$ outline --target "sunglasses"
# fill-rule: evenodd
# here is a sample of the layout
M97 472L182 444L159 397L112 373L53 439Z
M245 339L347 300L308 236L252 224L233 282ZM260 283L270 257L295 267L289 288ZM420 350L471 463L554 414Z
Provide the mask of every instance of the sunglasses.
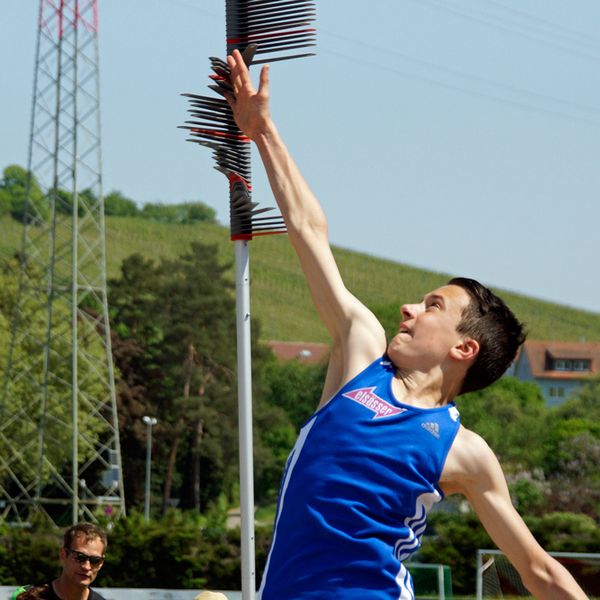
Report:
M86 554L69 548L65 548L66 552L72 555L73 557L78 563L82 564L89 561L91 567L99 568L103 563L105 559L104 556L95 556Z

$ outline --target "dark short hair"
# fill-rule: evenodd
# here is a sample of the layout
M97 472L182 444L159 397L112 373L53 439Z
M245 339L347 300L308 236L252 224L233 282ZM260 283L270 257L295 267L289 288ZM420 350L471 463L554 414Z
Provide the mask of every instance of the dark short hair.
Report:
M107 537L105 532L95 524L81 522L83 523L77 523L66 530L63 537L63 547L69 549L75 538L82 537L87 541L92 541L99 538L103 544L103 554L107 546Z
M489 289L473 279L458 277L450 280L447 284L461 287L469 294L471 301L464 310L457 331L479 342L479 353L467 372L460 391L461 394L479 390L493 383L504 374L514 359L526 336L523 326L503 301Z

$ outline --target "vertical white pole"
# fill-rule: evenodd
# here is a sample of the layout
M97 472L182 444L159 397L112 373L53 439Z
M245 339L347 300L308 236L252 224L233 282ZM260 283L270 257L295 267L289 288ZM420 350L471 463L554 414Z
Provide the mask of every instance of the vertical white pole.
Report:
M150 507L151 485L151 474L152 452L152 429L158 422L157 418L145 415L141 418L147 428L146 433L146 471L145 488L144 511L144 517L146 522L148 522L150 518Z
M445 586L444 569L444 565L438 565L438 584L439 596L440 600L445 600Z
M248 242L244 240L235 240L236 290L238 394L239 433L240 497L241 529L241 547L242 565L241 569L242 587L242 600L254 600L256 594L255 575L254 489L253 478L252 384L251 373L250 286L249 255Z
M483 568L482 551L478 549L477 553L476 574L477 572L476 587L476 600L482 600L483 596L483 584L482 586Z
M152 432L152 425L149 421L145 421L147 424L146 439L146 467L145 488L144 517L145 521L149 521L150 517L150 500L151 478Z

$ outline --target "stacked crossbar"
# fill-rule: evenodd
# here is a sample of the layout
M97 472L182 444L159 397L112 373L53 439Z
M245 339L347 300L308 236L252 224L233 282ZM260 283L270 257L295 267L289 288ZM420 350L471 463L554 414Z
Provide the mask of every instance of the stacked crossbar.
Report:
M314 2L303 0L226 0L227 49L229 54L235 49L242 50L251 45L255 45L257 58L252 64L257 64L310 56L315 53L307 52L294 54L289 52L299 49L315 46L316 30L311 26L315 19L316 14Z
M250 239L254 236L285 232L285 226L280 215L263 216L274 208L258 208L258 203L252 202L250 141L239 129L235 123L230 106L224 98L189 94L182 94L189 98L191 119L181 127L190 131L188 140L212 149L217 169L226 175L229 181L230 211L230 231L232 240ZM314 2L302 0L226 0L227 54L239 49L247 65L312 56L312 52L292 53L297 49L315 46L315 29L310 26L315 20ZM229 66L220 58L210 57L212 84L208 87L221 96L232 91ZM255 55L260 55L260 60L253 60Z

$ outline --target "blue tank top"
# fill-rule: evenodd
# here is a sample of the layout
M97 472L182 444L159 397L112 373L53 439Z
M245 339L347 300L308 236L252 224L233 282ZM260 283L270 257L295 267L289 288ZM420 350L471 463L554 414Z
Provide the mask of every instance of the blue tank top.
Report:
M438 484L448 452L459 428L459 414L454 404L432 409L423 409L399 403L392 392L393 364L385 356L374 362L347 384L303 426L287 462L281 485L272 543L259 594L259 600L317 600L333 599L356 600L412 600L414 596L411 577L402 562L419 548L426 525L427 511L444 496Z

